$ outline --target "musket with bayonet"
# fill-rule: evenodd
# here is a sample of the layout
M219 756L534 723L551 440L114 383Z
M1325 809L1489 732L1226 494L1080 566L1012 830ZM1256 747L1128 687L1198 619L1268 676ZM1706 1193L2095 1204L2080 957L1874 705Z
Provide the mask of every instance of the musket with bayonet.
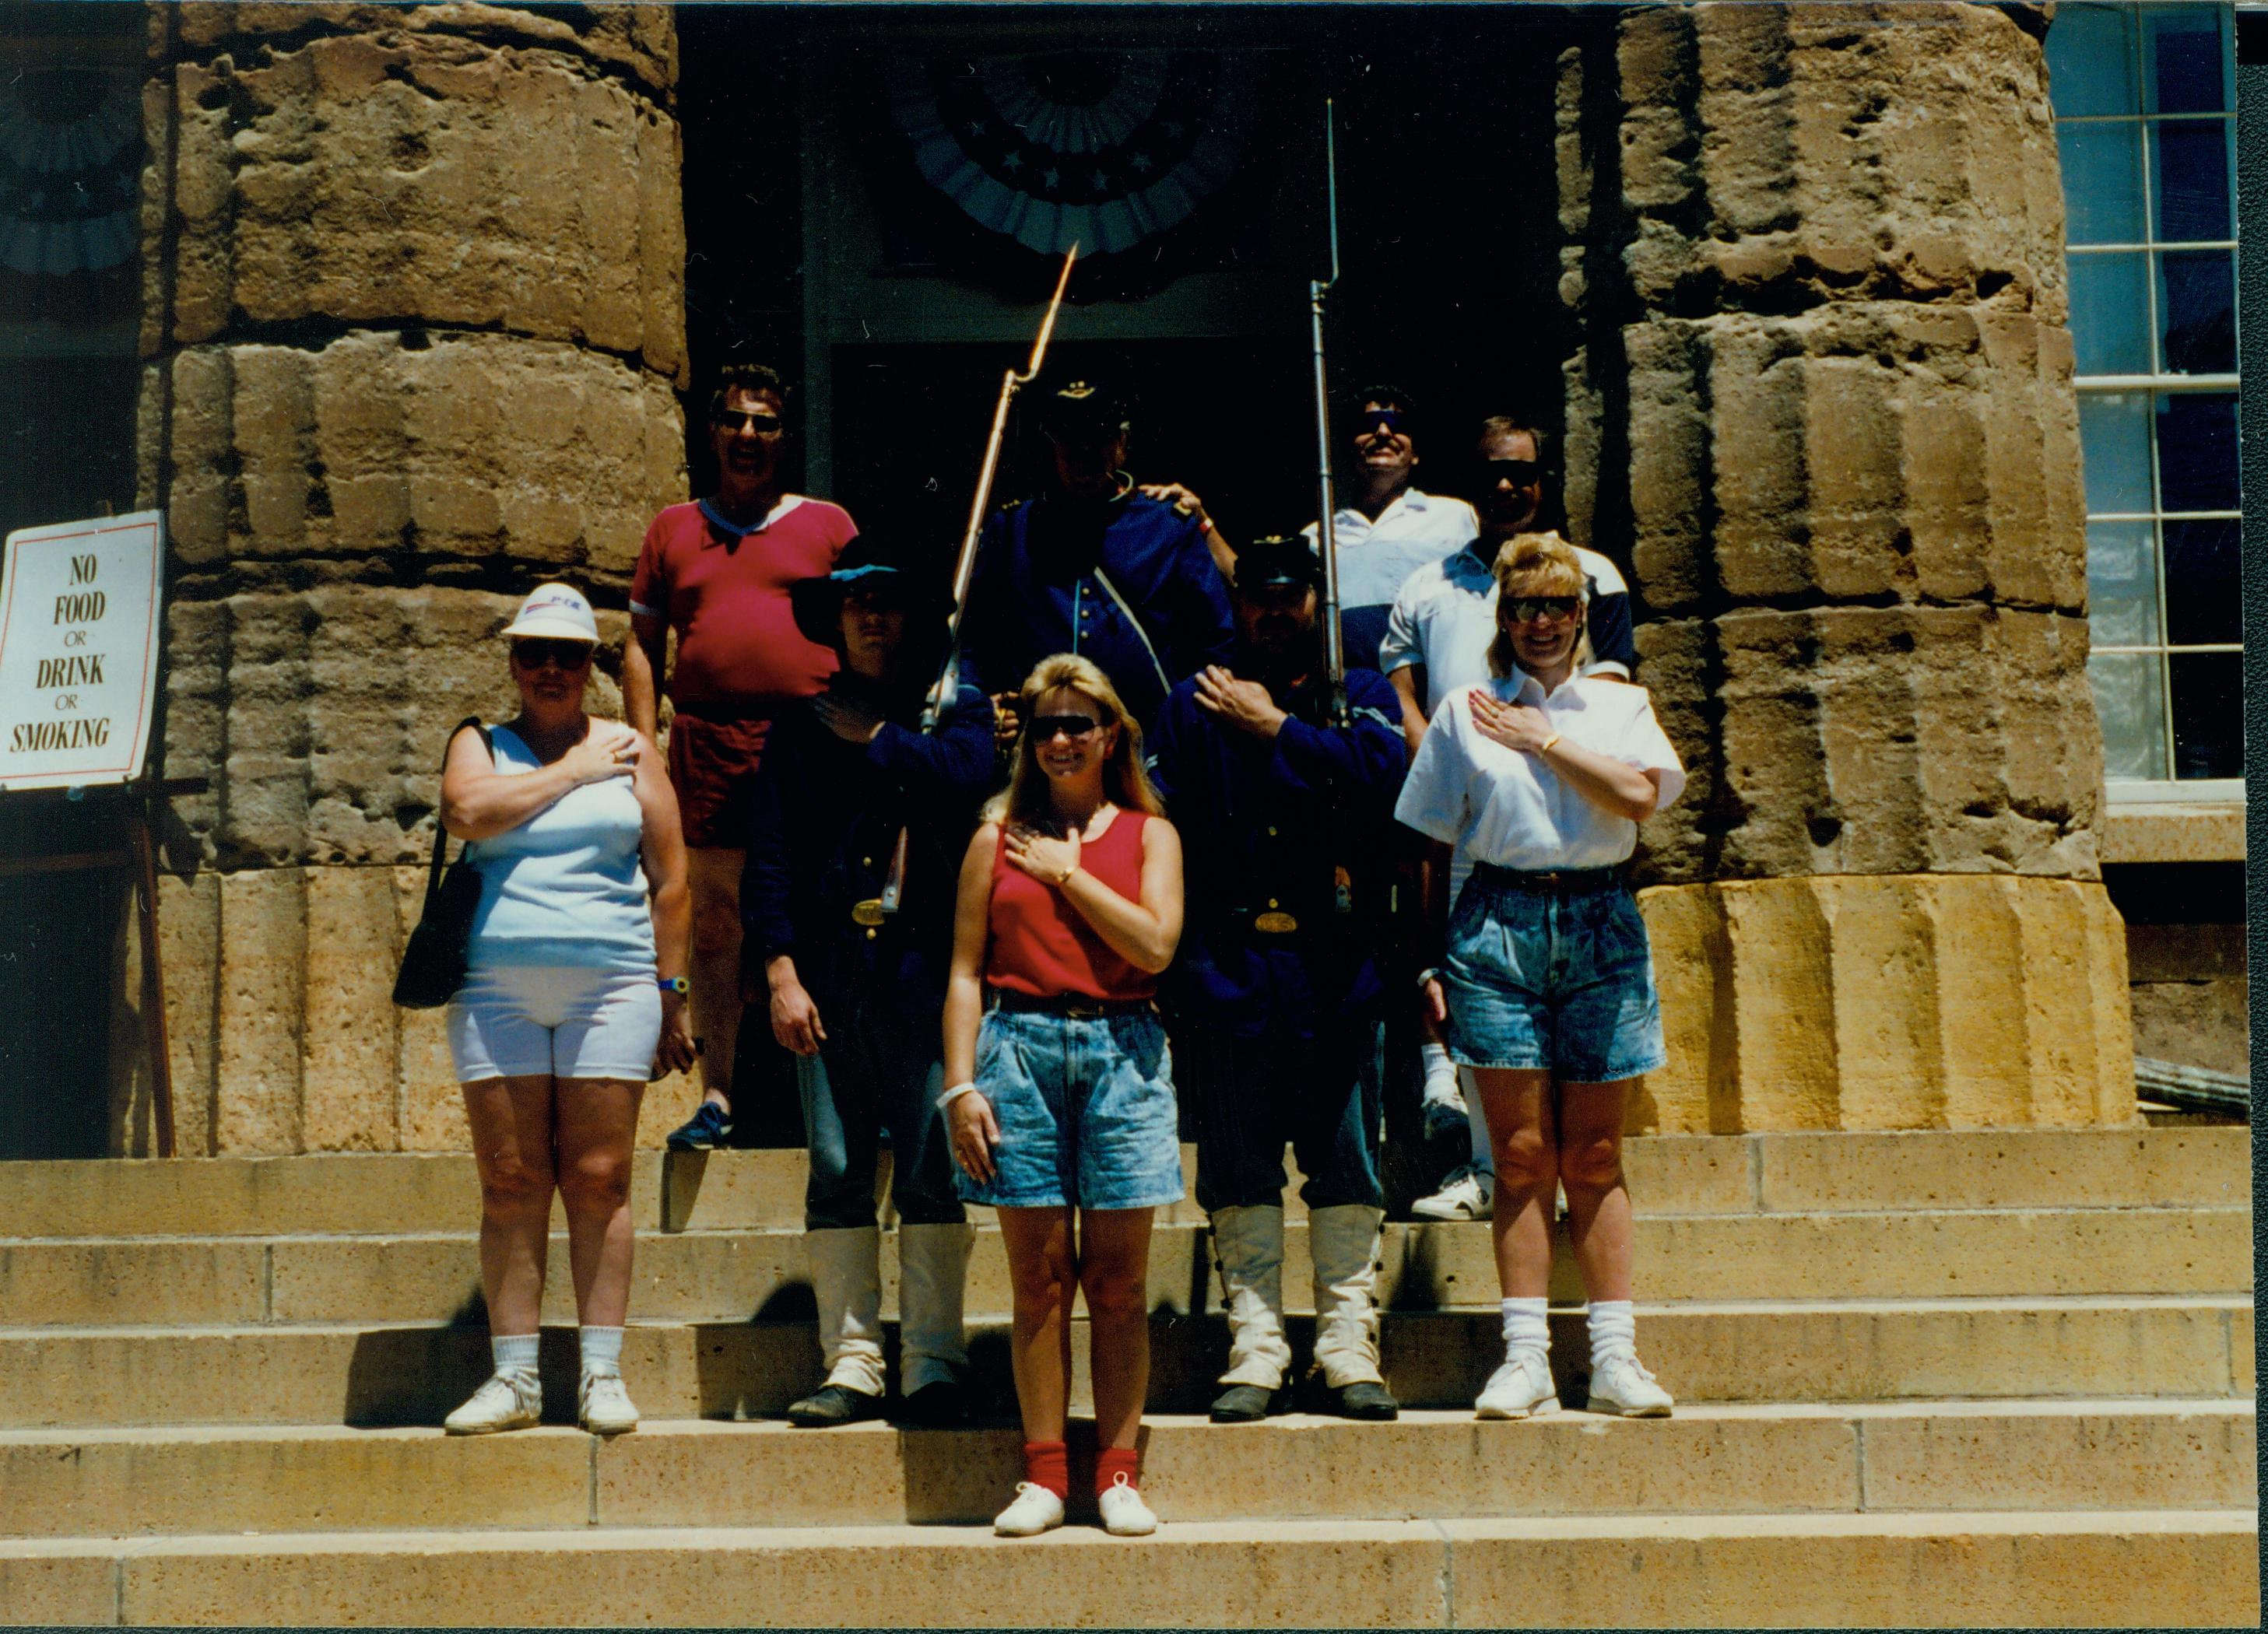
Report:
M1013 398L1039 373L1079 247L1075 242L1065 254L1058 278L1025 368L1005 370L953 578L946 656L925 703L918 730L932 735L958 693L961 627L983 526L988 515L992 488ZM878 906L880 915L895 914L902 903L909 845L909 829L900 826Z
M1317 540L1323 572L1322 617L1333 725L1343 727L1351 722L1344 679L1345 669L1336 552L1336 504L1325 357L1324 323L1326 296L1339 278L1333 103L1327 98L1325 107L1327 217L1329 224L1329 278L1309 282L1318 446L1320 503Z

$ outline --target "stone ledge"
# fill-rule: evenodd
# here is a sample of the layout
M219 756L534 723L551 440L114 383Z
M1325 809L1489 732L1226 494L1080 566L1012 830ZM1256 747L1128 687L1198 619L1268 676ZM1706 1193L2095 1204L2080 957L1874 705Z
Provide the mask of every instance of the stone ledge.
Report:
M2104 864L2242 861L2245 857L2246 806L2242 802L2220 802L2124 804L2108 802L2102 807L2100 847Z

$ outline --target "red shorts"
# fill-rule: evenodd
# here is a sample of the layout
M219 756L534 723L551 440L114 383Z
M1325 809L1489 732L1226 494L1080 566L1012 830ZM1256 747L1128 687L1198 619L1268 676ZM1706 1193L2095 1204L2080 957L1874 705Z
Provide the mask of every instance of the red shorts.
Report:
M666 766L678 802L685 844L695 849L746 847L749 790L768 732L769 719L750 718L718 718L678 711L669 728Z

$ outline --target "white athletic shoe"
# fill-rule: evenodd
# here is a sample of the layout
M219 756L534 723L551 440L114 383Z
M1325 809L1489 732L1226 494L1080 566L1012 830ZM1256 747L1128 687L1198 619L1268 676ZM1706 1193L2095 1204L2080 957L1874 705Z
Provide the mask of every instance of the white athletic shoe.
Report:
M1421 1218L1452 1221L1486 1221L1492 1214L1494 1175L1467 1164L1450 1172L1436 1194L1418 1199L1411 1206L1412 1213Z
M1018 1537L1033 1536L1062 1525L1064 1515L1064 1501L1048 1488L1028 1482L1019 1482L1014 1500L995 1518L994 1527L997 1535Z
M628 1395L619 1373L585 1373L581 1380L578 1401L578 1424L590 1433L608 1437L636 1430L639 1421L638 1411Z
M1105 1530L1114 1535L1138 1536L1152 1535L1159 1526L1157 1518L1123 1470L1114 1475L1112 1485L1098 1496L1098 1505Z
M1587 1407L1589 1411L1629 1417L1665 1417L1671 1415L1674 1398L1656 1382L1655 1376L1631 1354L1612 1355L1594 1369L1590 1383Z
M467 1402L445 1419L444 1429L452 1435L475 1435L502 1432L535 1424L539 1422L541 1402L541 1383L534 1371L514 1371L492 1373Z
M1495 1371L1476 1402L1476 1417L1485 1419L1521 1419L1556 1413L1560 1409L1545 1353L1522 1347Z

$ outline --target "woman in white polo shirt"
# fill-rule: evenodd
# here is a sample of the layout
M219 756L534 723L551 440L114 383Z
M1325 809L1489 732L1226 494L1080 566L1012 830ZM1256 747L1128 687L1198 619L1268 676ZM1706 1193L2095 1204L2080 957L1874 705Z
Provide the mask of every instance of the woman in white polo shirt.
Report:
M1492 1226L1503 1300L1506 1356L1476 1403L1480 1417L1519 1418L1558 1410L1548 1358L1546 1306L1554 1186L1565 1186L1573 1249L1590 1298L1591 1410L1634 1416L1667 1416L1673 1401L1636 1358L1631 1299L1631 1214L1621 1168L1621 1137L1631 1082L1666 1060L1646 930L1618 870L1635 848L1638 822L1678 796L1685 777L1641 687L1585 676L1587 577L1575 550L1555 533L1515 534L1497 556L1497 633L1489 654L1492 681L1447 696L1422 742L1395 809L1398 819L1469 858L1473 869L1450 914L1444 957L1420 979L1456 1063L1475 1070L1498 1177Z

